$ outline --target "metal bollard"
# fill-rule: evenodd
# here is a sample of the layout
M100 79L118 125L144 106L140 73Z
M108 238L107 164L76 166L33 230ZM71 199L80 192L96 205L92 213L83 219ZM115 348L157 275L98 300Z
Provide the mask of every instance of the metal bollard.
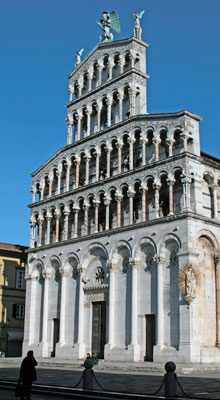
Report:
M164 376L164 384L165 390L164 388L165 396L166 397L175 397L177 394L177 387L176 376L174 372L176 368L176 366L174 362L173 362L170 361L165 364L165 369L167 372Z
M92 358L87 358L84 363L84 366L85 368L83 372L83 390L93 390L93 372L92 367L93 369L94 362Z

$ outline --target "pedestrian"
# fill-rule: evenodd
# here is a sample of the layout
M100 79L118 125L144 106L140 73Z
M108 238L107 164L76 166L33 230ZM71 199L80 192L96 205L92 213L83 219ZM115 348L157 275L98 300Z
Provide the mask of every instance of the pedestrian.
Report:
M27 355L23 360L20 369L20 380L21 380L24 387L24 394L22 398L21 396L21 400L30 400L30 395L32 384L37 378L36 372L35 368L38 364L34 357L34 353L31 349L30 351L28 351Z

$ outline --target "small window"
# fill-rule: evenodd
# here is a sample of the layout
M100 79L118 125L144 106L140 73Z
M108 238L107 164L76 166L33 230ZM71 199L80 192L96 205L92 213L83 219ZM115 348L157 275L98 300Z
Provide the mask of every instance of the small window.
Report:
M18 304L14 304L13 307L13 318L20 319L24 319L24 305Z
M26 286L25 283L25 278L24 280L25 275L25 271L23 270L17 270L16 283L16 289L22 289L24 290Z

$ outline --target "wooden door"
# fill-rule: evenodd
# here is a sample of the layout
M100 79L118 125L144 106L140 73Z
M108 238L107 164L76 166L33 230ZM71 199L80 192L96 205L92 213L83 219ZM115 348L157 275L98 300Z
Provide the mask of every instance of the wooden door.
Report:
M146 315L146 348L145 361L153 361L153 348L156 342L155 341L155 315Z
M98 358L104 358L104 346L106 342L106 303L104 302L94 302L93 305L92 326L92 353L97 355Z

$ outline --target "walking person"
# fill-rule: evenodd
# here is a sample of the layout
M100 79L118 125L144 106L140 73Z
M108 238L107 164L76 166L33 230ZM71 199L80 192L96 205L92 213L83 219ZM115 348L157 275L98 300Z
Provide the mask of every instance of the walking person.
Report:
M25 393L23 397L21 397L21 400L30 400L30 395L32 384L37 378L36 372L35 368L38 364L34 357L34 353L31 349L30 351L28 351L27 355L23 360L20 369L20 380L21 380L24 387L24 391Z

